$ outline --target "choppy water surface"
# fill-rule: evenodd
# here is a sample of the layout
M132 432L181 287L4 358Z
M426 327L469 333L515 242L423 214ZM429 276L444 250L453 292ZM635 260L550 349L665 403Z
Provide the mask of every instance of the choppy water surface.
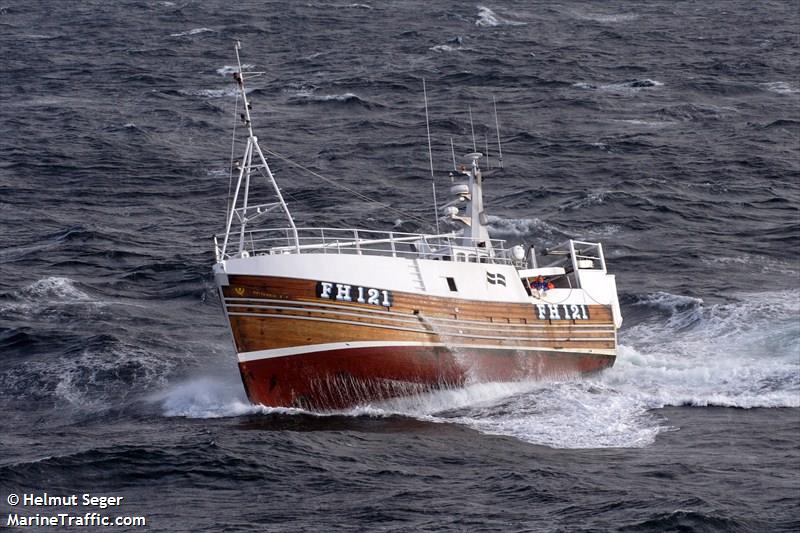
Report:
M502 2L295 3L126 1L69 3L15 2L0 5L0 197L0 350L0 485L4 518L8 492L105 492L126 496L125 513L145 514L154 529L176 531L349 529L353 530L640 531L787 531L799 529L800 341L800 105L798 11L793 2ZM591 379L480 385L325 414L250 406L244 397L230 340L210 277L211 235L221 229L225 212L234 93L232 39L242 39L245 62L267 73L249 85L261 144L399 210L388 212L276 159L271 163L299 223L430 230L414 220L431 218L422 86L427 81L440 195L446 190L451 136L459 153L472 151L467 107L474 111L479 148L494 138L491 98L497 99L505 169L486 183L493 236L547 247L571 236L602 241L618 281L625 319L616 367Z

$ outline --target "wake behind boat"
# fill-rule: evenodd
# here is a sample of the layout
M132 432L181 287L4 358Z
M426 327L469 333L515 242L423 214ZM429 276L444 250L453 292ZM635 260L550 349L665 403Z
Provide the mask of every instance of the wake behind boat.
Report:
M243 383L251 402L273 406L290 406L325 410L477 382L521 380L599 371L614 364L617 348L616 333L622 322L614 275L608 274L601 243L570 240L538 256L534 248L490 238L486 225L480 152L469 153L456 172L463 181L451 186L452 199L441 212L462 229L449 233L426 234L347 229L297 227L255 136L244 82L253 74L243 71L236 47L238 70L234 75L243 105L242 118L248 134L243 157L237 162L238 178L228 212L225 232L215 237L215 277L235 344ZM250 190L255 177L266 179L269 197ZM250 229L269 218L280 217L282 226L270 229Z

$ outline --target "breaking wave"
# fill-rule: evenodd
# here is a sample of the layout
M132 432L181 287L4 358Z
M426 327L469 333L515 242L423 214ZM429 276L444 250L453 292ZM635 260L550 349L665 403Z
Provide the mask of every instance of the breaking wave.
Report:
M218 89L207 89L185 90L180 90L179 93L189 96L199 96L209 98L235 98L238 94L238 88L232 84L230 87ZM248 88L244 91L249 94L254 89Z
M166 385L169 373L176 365L175 361L165 357L161 354L142 347L122 343L110 336L97 336L86 340L87 346L82 348L75 346L63 357L40 360L26 361L11 367L0 375L0 386L9 394L20 400L44 400L57 403L62 409L68 407L79 413L97 413L123 404L126 400L154 387Z
M648 79L634 79L621 82L597 85L586 82L577 82L572 85L576 88L590 90L598 90L607 92L626 93L637 92L646 89L664 86L664 83L656 80Z
M503 218L493 215L488 215L488 229L493 236L504 237L529 237L535 235L544 235L549 237L561 233L556 227L538 218Z
M350 92L339 94L316 94L311 90L300 90L290 97L289 102L295 104L323 103L356 104L363 105L370 108L373 104L367 101L355 94Z
M199 377L172 385L167 389L152 396L151 401L160 403L163 407L165 416L174 416L192 418L215 418L239 416L264 412L270 408L250 404L239 381L230 380L226 381L216 377ZM279 410L290 412L293 410Z
M13 293L2 295L0 302L0 310L4 313L16 313L27 316L45 313L49 314L69 307L80 306L91 308L97 308L107 305L105 301L93 297L78 287L75 281L69 278L55 276L41 279L26 286Z
M604 375L604 382L632 397L637 397L649 408L686 405L752 408L759 407L800 407L800 324L796 319L800 310L798 290L737 294L732 302L707 305L702 299L660 292L644 296L635 305L653 308L658 311L654 317L623 332L621 351L615 370Z
M795 94L800 93L800 88L787 82L783 81L777 81L775 82L771 82L760 84L764 88L769 91L781 94Z
M225 65L216 70L217 73L223 76L230 76L234 73L239 71L238 66L234 65ZM242 69L245 70L250 69L255 66L251 64L242 64Z
M612 23L627 22L639 19L639 15L633 13L625 14L608 14L586 13L575 13L575 17L579 19L603 23Z
M458 36L448 40L446 44L442 44L433 46L428 49L435 52L445 53L457 51L469 51L474 49L467 47L463 46L463 38L460 36Z
M204 27L199 28L195 28L187 31L170 34L171 37L177 37L190 36L209 32L213 32L216 30Z
M478 18L475 22L476 26L490 27L503 26L501 25L515 26L524 25L527 23L523 22L510 20L503 18L498 15L490 8L483 6L478 6Z

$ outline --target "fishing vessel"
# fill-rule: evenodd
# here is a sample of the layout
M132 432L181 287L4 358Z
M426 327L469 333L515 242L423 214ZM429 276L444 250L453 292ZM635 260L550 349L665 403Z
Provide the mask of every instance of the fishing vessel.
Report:
M232 335L243 384L251 403L327 410L473 383L535 379L597 372L614 364L617 347L617 331L622 322L614 275L608 273L601 243L572 240L538 253L533 246L508 244L489 235L483 197L482 153L469 153L455 170L458 180L449 187L452 198L438 213L459 229L444 233L408 233L351 228L297 227L254 132L245 84L256 73L243 70L236 45L237 70L234 74L246 137L244 153L235 163L238 175L228 203L225 232L215 236L214 276ZM261 228L267 219L280 221L271 227ZM260 194L254 192L258 179Z

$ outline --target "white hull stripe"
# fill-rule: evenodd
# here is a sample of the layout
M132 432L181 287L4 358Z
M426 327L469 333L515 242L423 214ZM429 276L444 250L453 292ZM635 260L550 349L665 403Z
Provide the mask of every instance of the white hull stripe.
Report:
M559 353L574 353L615 356L617 352L613 349L567 348L563 349L534 346L507 346L472 344L457 344L435 343L408 341L355 341L351 342L343 342L319 344L238 353L239 362L244 362L303 354L322 352L335 350L384 347L402 348L407 347L434 347L501 350L518 351L533 351Z
M528 341L535 340L557 342L606 342L617 340L613 331L607 331L613 336L607 337L553 337L547 336L541 337L519 336L501 336L474 334L472 333L438 332L432 329L411 328L338 319L262 313L248 313L228 312L229 316L241 316L264 317L291 320L300 320L344 324L363 327L396 330L449 338L457 337L519 341ZM534 333L548 333L542 330Z
M455 329L486 330L495 332L499 329L519 329L548 331L566 330L570 332L576 331L580 333L587 332L597 332L614 333L613 324L573 324L566 321L562 324L556 323L551 325L543 321L523 324L512 323L463 320L459 321L429 317L422 319L421 315L415 318L407 314L402 315L394 313L403 318L385 317L378 317L377 319L402 325L407 324L416 326L428 324L437 326L439 328ZM274 317L277 316L263 311L311 312L310 310L292 306L236 305L230 305L226 308L231 316L261 316ZM370 320L374 318L363 313L355 312L360 310L351 308L347 311L331 310L314 311L320 314L335 316L361 318ZM282 317L291 318L299 315L281 314ZM251 310L242 312L234 311L233 308ZM452 325L441 323L445 321L452 322ZM310 317L322 320L325 317ZM371 324L368 322L358 322L365 324Z
M312 302L303 300L283 300L263 298L236 298L222 296L226 308L280 309L310 311L309 307L326 308L346 312L346 314L355 313L359 315L384 315L388 317L395 317L399 320L410 319L410 314L349 305L342 305ZM486 321L461 318L457 319L425 315L427 322L450 323L460 326L464 324L487 325ZM570 327L574 328L609 327L614 327L610 320L608 323L590 324L573 323ZM537 325L539 322L526 324L498 323L506 327L527 327ZM532 311L537 312L533 304L529 304ZM277 305L259 305L261 304L279 304ZM443 323L442 326L449 327Z

